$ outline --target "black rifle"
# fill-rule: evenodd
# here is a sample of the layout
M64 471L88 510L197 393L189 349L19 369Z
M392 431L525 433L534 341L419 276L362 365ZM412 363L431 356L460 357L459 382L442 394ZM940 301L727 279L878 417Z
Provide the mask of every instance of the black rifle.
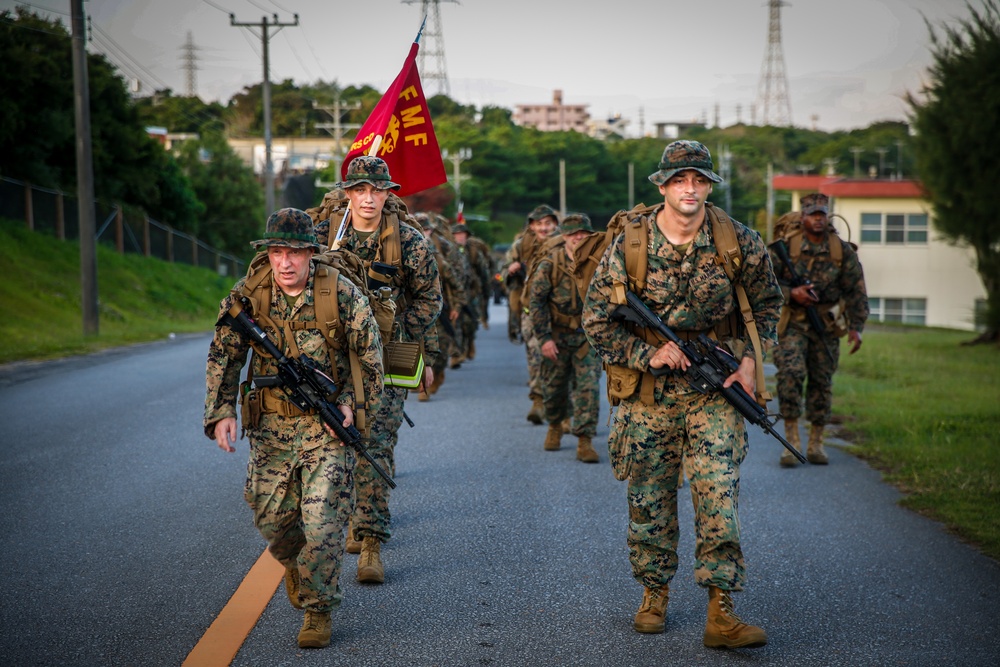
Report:
M739 366L737 360L704 334L700 334L696 340L684 342L630 290L626 295L627 304L618 305L611 315L615 319L628 321L652 329L668 340L676 344L691 363L684 376L692 387L704 395L716 390L751 423L757 426L776 439L800 461L805 464L808 460L776 431L765 410L745 390L740 383L735 382L727 388L723 386L724 382ZM668 367L649 370L655 376L665 375L672 370Z
M369 290L376 292L382 287L389 287L393 277L397 275L399 268L393 265L380 262L374 261L369 268L367 281Z
M779 239L771 244L779 258L785 266L789 274L792 287L808 286L810 295L818 298L809 280L798 274L792 262L784 239ZM815 306L804 306L808 323L820 338L823 348L831 363L835 361L833 355L823 338L826 328Z
M235 328L259 342L268 355L276 360L279 372L274 376L254 377L253 382L258 387L282 387L290 401L303 412L314 408L324 423L329 426L343 443L351 447L368 461L379 475L394 489L397 485L365 448L362 435L353 424L347 427L343 425L344 415L325 398L336 392L336 387L331 379L321 371L315 361L305 356L289 358L282 353L263 330L248 316L244 309L249 307L249 298L241 297L237 303L217 323Z

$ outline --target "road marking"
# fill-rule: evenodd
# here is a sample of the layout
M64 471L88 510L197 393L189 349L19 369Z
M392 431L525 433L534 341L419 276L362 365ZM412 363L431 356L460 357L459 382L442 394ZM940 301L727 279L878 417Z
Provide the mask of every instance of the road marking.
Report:
M256 562L221 612L183 662L181 667L228 667L273 596L284 575L285 568L266 549Z

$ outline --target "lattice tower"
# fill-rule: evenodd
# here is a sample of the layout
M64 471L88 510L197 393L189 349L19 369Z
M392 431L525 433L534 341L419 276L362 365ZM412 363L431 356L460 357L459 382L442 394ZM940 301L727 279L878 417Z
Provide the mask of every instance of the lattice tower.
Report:
M423 88L429 95L438 94L443 94L450 97L450 88L446 70L444 45L439 6L442 0L420 0L421 8L421 15L427 17L427 23L424 27L420 41L417 62ZM415 4L418 0L401 0L405 4ZM434 81L437 85L436 93L432 92ZM459 5L458 0L443 0L454 2Z
M762 114L761 121L762 125L791 126L792 118L787 79L781 41L780 6L789 4L781 0L769 0L769 18L768 41L759 81L757 105Z
M183 49L182 61L184 65L186 85L186 96L193 97L197 95L196 86L196 72L199 68L197 66L196 46L193 41L192 33L189 30Z

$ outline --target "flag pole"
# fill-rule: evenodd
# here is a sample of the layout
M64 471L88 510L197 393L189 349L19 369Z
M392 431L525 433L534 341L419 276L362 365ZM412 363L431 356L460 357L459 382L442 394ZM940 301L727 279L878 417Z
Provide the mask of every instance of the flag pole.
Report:
M338 250L342 244L343 237L346 232L346 228L351 211L350 206L350 200L349 198L346 209L334 241L329 248L332 250ZM368 156L375 156L380 146L383 136L377 134L368 152Z

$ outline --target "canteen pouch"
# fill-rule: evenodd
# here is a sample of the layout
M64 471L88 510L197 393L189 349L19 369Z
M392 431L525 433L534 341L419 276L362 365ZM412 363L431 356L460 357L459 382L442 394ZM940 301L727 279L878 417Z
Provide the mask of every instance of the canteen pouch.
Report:
M607 379L607 395L612 406L618 405L622 399L628 398L634 394L638 387L642 373L641 371L621 366L611 365L606 365Z
M827 331L832 335L839 338L848 334L848 324L845 312L845 301L841 299L826 310L821 312L822 319Z
M241 383L240 388L241 416L244 431L249 428L254 429L258 428L261 415L263 411L263 405L261 391L253 387L250 380Z
M424 362L419 342L409 342L393 341L386 344L383 351L383 361L385 370L384 385L413 389L418 387L423 378L424 370Z

